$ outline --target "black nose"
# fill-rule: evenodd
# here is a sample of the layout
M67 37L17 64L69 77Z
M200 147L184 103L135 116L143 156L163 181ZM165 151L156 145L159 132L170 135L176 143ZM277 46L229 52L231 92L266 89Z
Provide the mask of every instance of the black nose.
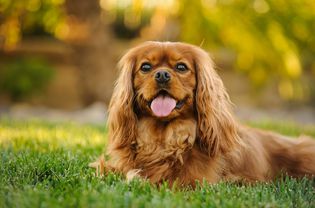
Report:
M170 72L169 74L167 71L160 70L162 71L160 71L156 72L155 77L155 79L158 83L163 84L168 82L171 78Z

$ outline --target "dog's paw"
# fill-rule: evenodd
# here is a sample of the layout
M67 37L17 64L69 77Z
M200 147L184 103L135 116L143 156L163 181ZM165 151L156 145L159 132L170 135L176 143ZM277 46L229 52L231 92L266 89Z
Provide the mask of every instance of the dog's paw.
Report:
M90 167L95 169L95 176L98 177L104 176L105 172L105 160L103 154L97 161L90 163L89 162L89 167Z
M140 175L141 170L139 169L133 169L129 171L128 171L126 175L126 181L129 182L135 179L141 179L142 177Z

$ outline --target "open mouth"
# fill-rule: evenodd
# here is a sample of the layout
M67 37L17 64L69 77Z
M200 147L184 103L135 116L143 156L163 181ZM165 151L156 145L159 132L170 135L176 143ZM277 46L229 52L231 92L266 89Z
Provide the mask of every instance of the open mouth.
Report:
M148 105L154 114L155 115L159 117L165 117L169 115L175 109L179 109L184 105L185 101L185 99L178 101L166 91L165 90L161 90L152 100L148 102Z

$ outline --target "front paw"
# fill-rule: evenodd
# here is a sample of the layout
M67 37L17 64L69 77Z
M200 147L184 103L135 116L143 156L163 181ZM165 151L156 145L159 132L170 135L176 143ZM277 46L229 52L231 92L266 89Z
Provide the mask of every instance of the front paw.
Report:
M135 179L141 179L141 175L140 174L141 170L139 169L133 169L129 171L128 171L126 175L126 181L129 182Z
M104 176L105 172L105 162L104 155L101 155L98 160L94 161L96 162L89 163L89 167L94 168L95 170L95 176L98 177Z

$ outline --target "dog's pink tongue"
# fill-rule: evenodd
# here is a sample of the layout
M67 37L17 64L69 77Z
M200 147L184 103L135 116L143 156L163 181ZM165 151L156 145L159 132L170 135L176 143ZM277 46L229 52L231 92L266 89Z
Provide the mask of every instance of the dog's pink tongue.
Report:
M158 96L153 100L151 104L151 108L154 114L159 117L163 117L168 116L175 107L176 106L176 102L175 99L172 98L167 96Z

